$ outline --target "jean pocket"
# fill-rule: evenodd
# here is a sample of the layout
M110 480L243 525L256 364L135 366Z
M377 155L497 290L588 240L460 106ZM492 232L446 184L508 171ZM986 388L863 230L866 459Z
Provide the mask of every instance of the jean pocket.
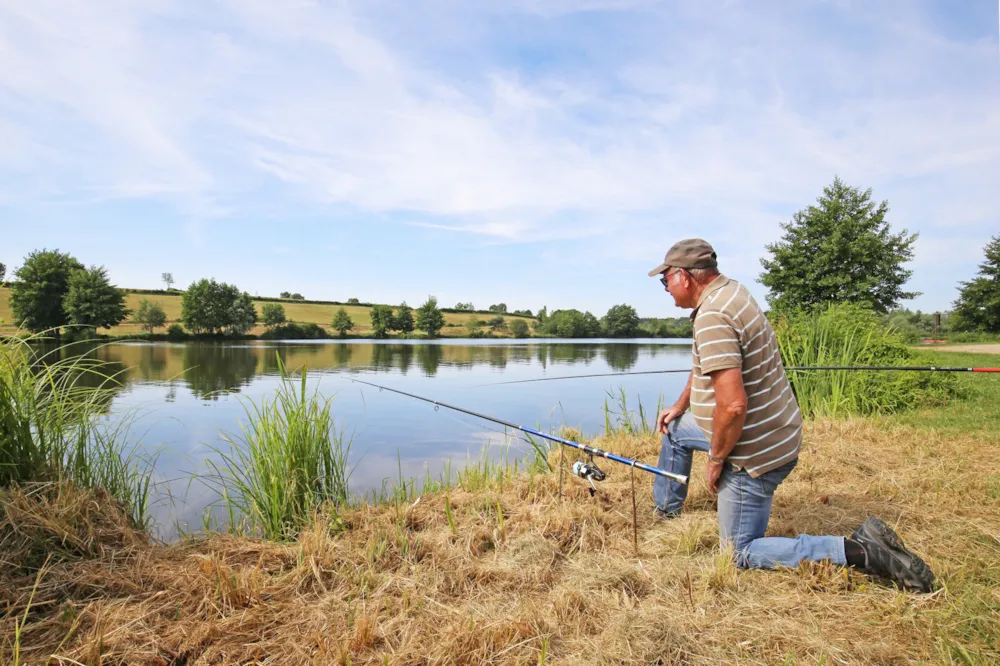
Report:
M780 484L793 470L797 464L797 459L787 464L765 473L757 478L761 483L762 489L769 494L773 494Z

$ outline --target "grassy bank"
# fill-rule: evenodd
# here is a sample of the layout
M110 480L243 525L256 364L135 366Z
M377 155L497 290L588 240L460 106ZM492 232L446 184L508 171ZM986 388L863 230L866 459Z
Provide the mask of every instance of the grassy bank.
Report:
M633 546L631 478L626 468L608 462L609 478L592 499L584 483L567 475L561 498L557 473L500 468L460 477L459 486L384 504L324 510L288 545L221 534L168 545L148 544L111 503L94 501L88 493L54 485L7 491L0 498L0 541L6 565L0 569L0 608L4 608L2 659L11 660L14 626L18 627L21 663L38 663L54 653L86 664L243 663L391 664L910 663L993 664L1000 656L1000 414L981 402L1000 390L991 376L963 377L964 399L898 417L809 422L800 466L777 493L769 534L848 534L868 513L886 518L929 563L944 586L927 597L902 593L846 569L812 564L778 572L738 571L718 549L713 498L695 473L686 514L670 522L657 521L648 510L652 477L637 473L638 549ZM659 438L644 434L612 434L600 444L624 455L655 461ZM977 421L972 431L956 427L967 409Z
M336 333L329 328L337 309L343 307L354 322L353 337L365 337L371 335L370 307L358 305L340 305L316 303L303 303L291 300L281 300L287 319L300 324L314 323L327 329L328 333L335 337ZM128 292L126 298L126 307L134 311L144 298L159 303L164 309L167 319L167 325L180 322L182 296L178 294L152 294ZM484 320L496 315L486 315L479 313L466 313L444 312L445 326L439 334L443 337L464 337L468 335L467 322L474 320ZM9 304L10 288L0 287L0 335L14 333L13 318ZM115 336L135 336L145 333L140 326L125 322L110 329L98 329L100 334ZM510 315L504 315L505 320L523 319L530 324L532 319ZM254 335L262 335L266 329L259 325L250 332ZM255 302L259 315L262 302ZM157 331L165 333L165 327Z

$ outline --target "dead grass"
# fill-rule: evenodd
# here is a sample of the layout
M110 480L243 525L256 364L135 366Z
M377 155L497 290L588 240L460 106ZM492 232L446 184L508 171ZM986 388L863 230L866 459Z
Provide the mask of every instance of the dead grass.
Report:
M473 492L458 488L402 506L362 507L341 515L341 524L322 516L290 546L222 535L167 545L148 544L108 502L63 489L59 495L11 491L2 496L0 590L0 636L11 637L16 619L25 618L21 654L26 663L42 663L52 654L90 664L718 664L809 664L998 663L1000 652L1000 498L992 489L1000 476L1000 437L988 441L857 421L811 424L801 464L776 495L770 534L847 534L870 512L885 518L927 559L945 586L935 594L922 596L899 592L846 569L819 564L775 572L739 571L717 547L714 502L696 474L686 514L670 522L658 521L649 512L650 476L636 476L639 498L638 554L633 550L629 470L608 462L610 474L593 500L580 480L569 477L560 499L556 474L526 478ZM654 437L631 437L606 442L606 448L651 461L659 443ZM31 608L24 613L41 561L54 542L88 546L56 549L39 582ZM0 662L13 654L10 637L0 649Z

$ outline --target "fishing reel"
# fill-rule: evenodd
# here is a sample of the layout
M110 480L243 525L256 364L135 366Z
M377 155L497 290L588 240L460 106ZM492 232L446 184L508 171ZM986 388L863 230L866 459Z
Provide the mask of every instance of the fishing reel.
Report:
M589 482L591 487L589 490L591 497L595 496L597 489L593 481L603 481L606 477L606 473L598 467L591 457L590 462L576 461L573 465L572 470L573 474Z

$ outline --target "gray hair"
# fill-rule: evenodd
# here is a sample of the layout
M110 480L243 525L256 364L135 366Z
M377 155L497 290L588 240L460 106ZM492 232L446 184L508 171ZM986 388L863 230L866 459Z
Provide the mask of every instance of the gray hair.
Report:
M720 274L717 268L694 268L690 269L684 269L689 272L696 282L700 284L706 284L716 277Z

